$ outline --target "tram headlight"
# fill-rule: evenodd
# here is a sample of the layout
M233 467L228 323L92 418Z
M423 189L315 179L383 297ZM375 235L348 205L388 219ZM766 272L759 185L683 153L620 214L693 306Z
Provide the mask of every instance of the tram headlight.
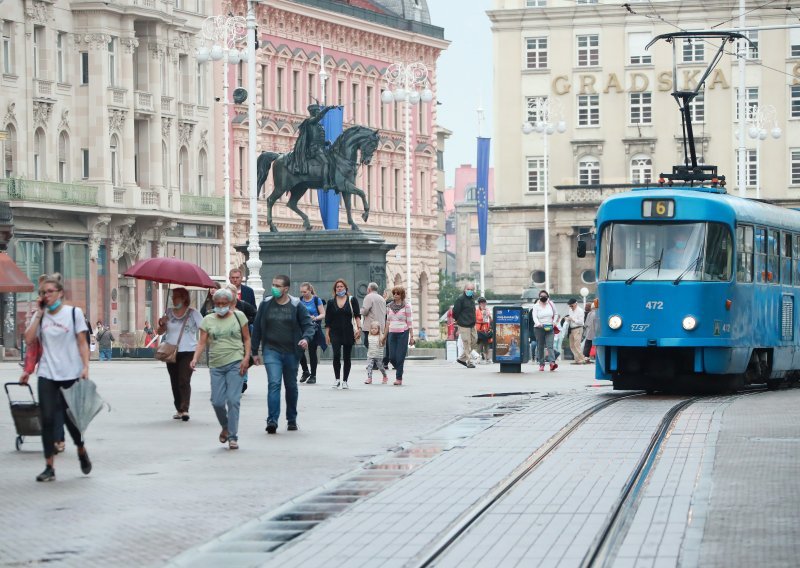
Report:
M682 321L682 325L683 329L687 331L691 331L695 329L697 325L697 321L695 317L690 315L685 317L684 317Z
M612 330L616 330L622 327L622 318L617 315L611 315L608 320L608 325Z

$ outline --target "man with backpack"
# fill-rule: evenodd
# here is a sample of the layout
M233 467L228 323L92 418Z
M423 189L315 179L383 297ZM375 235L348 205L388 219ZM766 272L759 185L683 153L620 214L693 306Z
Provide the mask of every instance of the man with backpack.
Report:
M105 325L96 335L99 351L99 356L101 361L112 361L112 342L116 340L110 331L109 325Z

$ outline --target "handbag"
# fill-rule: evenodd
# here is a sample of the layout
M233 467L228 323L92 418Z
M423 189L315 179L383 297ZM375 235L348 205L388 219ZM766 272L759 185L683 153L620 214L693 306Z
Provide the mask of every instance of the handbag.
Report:
M352 300L352 296L348 296L348 302L350 306L352 315L351 320L351 325L352 323L354 337L360 333L359 326L356 320L357 315L360 319L360 314L356 313L353 307Z
M154 355L154 359L167 363L175 363L177 358L178 346L180 342L187 322L190 314L187 309L186 317L184 319L178 339L176 344L170 344L165 341L160 344Z
M43 354L43 347L41 342L37 339L27 345L25 352L24 365L24 373L29 374L33 374Z
M253 366L255 365L255 361L254 357L250 354L244 353L246 354L244 355L248 357L247 367L248 369ZM242 338L243 348L244 346L244 341L243 334L241 330L242 326L239 327L240 334L241 340ZM241 322L236 314L234 312L234 316L239 324L241 324Z

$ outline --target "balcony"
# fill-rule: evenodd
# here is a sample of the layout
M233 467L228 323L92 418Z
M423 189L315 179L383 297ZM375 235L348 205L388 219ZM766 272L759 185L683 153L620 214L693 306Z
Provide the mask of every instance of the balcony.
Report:
M195 105L187 103L178 103L178 116L179 120L194 122L196 121L195 116Z
M34 99L53 99L53 82L39 79L34 79Z
M125 89L114 87L108 87L108 91L110 92L111 100L111 105L119 107L126 107L126 96L127 90Z
M39 181L17 178L0 180L0 200L13 202L22 201L52 204L61 204L79 206L98 206L98 188L94 186Z
M154 112L153 105L153 96L151 93L139 91L134 91L134 108L136 112L145 113L150 114Z
M221 197L209 197L185 195L180 196L181 213L193 215L216 216L224 216L224 199Z
M141 206L148 208L158 208L159 202L159 194L157 191L147 190L143 189L140 194L140 198Z
M172 104L173 98L166 96L161 96L161 110L162 114L173 114Z

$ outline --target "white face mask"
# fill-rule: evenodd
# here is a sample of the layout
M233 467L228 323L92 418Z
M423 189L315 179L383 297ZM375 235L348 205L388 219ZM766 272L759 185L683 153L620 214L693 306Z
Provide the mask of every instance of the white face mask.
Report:
M227 306L223 307L216 307L215 305L214 309L215 313L220 317L224 317L229 311L231 309Z

